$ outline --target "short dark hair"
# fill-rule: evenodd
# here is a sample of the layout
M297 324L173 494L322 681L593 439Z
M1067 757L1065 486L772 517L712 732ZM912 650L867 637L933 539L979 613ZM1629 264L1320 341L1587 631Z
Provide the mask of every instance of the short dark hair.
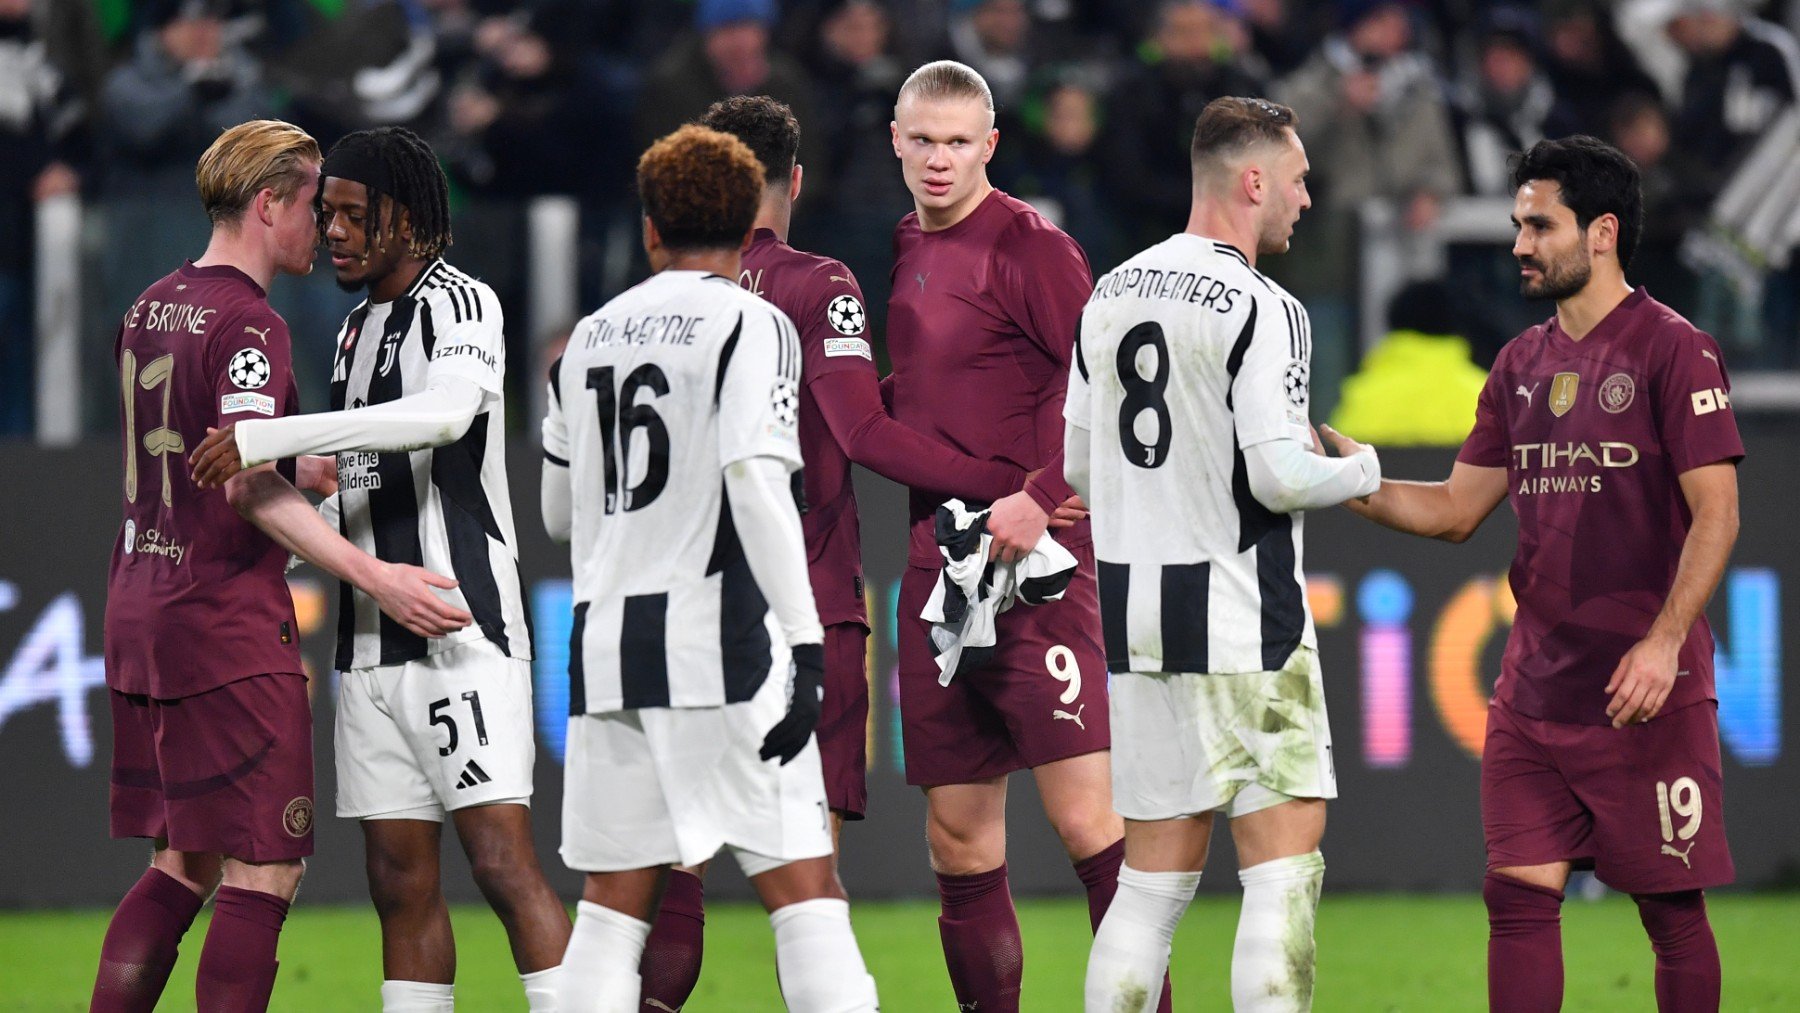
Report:
M800 139L800 126L789 105L770 97L760 95L731 97L713 103L698 120L699 125L734 136L747 145L762 165L765 186L786 186L796 163Z
M749 147L731 135L691 123L656 141L642 154L637 167L637 185L644 209L666 246L675 250L737 248L753 225L763 192L762 167Z
M1618 149L1590 135L1574 135L1561 139L1540 141L1513 159L1512 183L1515 190L1532 181L1552 181L1560 184L1560 201L1574 212L1578 227L1585 231L1592 222L1606 214L1614 214L1619 222L1618 258L1622 269L1629 266L1639 238L1643 216L1642 186L1638 166Z
M1208 103L1197 119L1191 147L1191 161L1197 174L1205 168L1217 166L1259 144L1285 142L1288 131L1297 129L1297 117L1292 108L1263 99L1243 97L1222 97Z

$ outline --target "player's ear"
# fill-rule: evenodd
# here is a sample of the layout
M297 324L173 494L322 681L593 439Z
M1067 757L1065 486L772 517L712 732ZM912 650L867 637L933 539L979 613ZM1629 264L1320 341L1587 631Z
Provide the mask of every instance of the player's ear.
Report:
M987 135L982 161L984 165L990 162L996 151L999 134L997 127L991 127Z
M1591 222L1588 231L1588 240L1592 254L1601 254L1616 251L1618 243L1619 222L1617 216L1608 212Z
M258 191L252 202L253 209L263 225L271 227L275 224L274 206L278 201L275 191L271 188L265 187Z
M803 166L796 161L791 174L788 199L790 203L798 200L802 190L803 178Z
M651 218L647 214L642 216L642 236L643 246L647 255L653 254L662 248L662 240Z
M1267 191L1267 182L1264 171L1259 166L1251 165L1244 168L1240 174L1240 185L1247 200L1254 206L1260 207L1266 201Z
M902 158L900 148L897 121L890 121L890 137L893 150L896 158Z

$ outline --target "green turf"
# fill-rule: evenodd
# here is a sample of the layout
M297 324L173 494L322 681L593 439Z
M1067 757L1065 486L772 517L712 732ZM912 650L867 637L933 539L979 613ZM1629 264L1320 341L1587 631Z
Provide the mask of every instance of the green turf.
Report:
M1485 921L1480 901L1472 896L1327 895L1319 913L1318 1011L1446 1011L1483 1009ZM301 907L287 923L274 1008L288 1012L375 1009L380 943L371 911ZM63 1011L84 1010L106 912L0 913L0 1010ZM1792 931L1800 922L1800 896L1726 894L1709 899L1725 967L1725 1009L1740 1011L1800 1009L1800 961L1794 958ZM1630 901L1616 897L1595 903L1572 902L1565 908L1566 1010L1653 1010L1651 955ZM889 1013L954 1010L938 947L935 903L863 903L853 910L858 935ZM772 939L760 910L723 904L709 911L705 973L688 1010L757 1013L781 1010L774 983ZM1036 901L1019 905L1027 955L1024 1009L1032 1013L1078 1011L1089 937L1084 904L1074 900ZM1184 920L1175 950L1177 1010L1226 1010L1236 899L1202 897ZM466 1010L523 1010L523 998L497 922L482 908L460 908L454 913L461 956L457 1006ZM162 1008L192 1010L192 977L203 920L195 926Z

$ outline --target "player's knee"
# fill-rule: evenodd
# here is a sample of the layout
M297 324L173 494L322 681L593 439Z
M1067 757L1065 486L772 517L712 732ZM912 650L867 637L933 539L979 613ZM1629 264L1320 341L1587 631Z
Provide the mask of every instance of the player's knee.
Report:
M941 819L934 813L927 820L927 837L933 867L937 872L954 875L967 875L995 869L1005 861L1005 839L1004 824L995 824L988 821L962 821Z
M1077 860L1096 854L1123 838L1123 821L1105 804L1089 806L1072 807L1064 811L1050 814L1052 824L1070 857Z
M535 862L529 864L516 860L505 851L492 850L471 855L471 874L482 894L494 908L508 908L522 902L538 878Z
M381 916L403 912L410 908L441 903L436 870L371 846L366 856L366 869L371 901Z
M1639 909L1640 919L1657 953L1667 959L1677 958L1697 947L1703 947L1711 937L1703 892L1699 890L1672 893L1632 895Z

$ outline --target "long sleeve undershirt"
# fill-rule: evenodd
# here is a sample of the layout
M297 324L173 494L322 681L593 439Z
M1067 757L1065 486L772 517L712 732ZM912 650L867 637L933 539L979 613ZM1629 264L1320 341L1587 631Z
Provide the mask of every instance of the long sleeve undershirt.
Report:
M1380 487L1380 464L1372 447L1346 458L1331 458L1314 452L1297 440L1282 438L1256 444L1243 449L1251 493L1263 506L1280 514L1338 505L1347 500L1372 494Z
M823 634L809 577L803 531L791 491L789 465L773 457L751 457L726 465L724 475L734 524L752 576L773 611L789 645L822 643Z
M904 486L932 490L967 499L993 502L1022 488L1025 471L1006 462L985 460L966 455L927 437L891 417L883 403L879 386L865 373L845 371L822 375L811 381L808 387L834 438L852 461Z
M389 402L350 410L241 422L235 426L235 440L245 469L272 460L302 455L363 451L398 452L447 445L463 436L482 407L485 393L478 385L457 376L434 376L424 391Z

